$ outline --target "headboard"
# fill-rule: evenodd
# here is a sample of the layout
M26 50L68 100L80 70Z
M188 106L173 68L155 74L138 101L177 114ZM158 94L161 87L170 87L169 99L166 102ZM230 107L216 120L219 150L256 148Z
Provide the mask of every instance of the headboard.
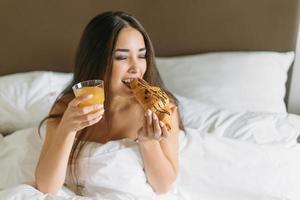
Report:
M267 51L286 51L295 50L298 31L299 5L299 0L199 0L195 1L189 0L182 1L178 0L151 1L131 0L115 0L111 1L95 0L84 0L45 1L33 0L29 1L3 0L0 4L0 23L1 27L0 38L0 75L35 70L71 71L74 55L82 32L89 20L99 13L110 10L121 10L129 12L138 18L146 28L153 42L157 56L173 56L218 51L244 50Z

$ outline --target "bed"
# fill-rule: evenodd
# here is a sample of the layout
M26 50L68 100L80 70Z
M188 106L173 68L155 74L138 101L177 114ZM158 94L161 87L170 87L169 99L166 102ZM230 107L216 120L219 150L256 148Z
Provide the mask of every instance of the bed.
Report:
M0 52L0 193L0 199L63 199L97 199L101 200L156 199L254 200L276 200L281 199L296 200L300 199L299 185L300 153L299 137L300 129L299 101L299 69L296 49L298 32L299 0L263 0L244 1L239 0L221 1L164 1L159 3L136 1L77 1L45 2L33 1L29 3L13 1L0 2L0 21L2 25ZM173 92L180 102L179 107L186 130L180 137L180 172L171 195L142 195L146 187L133 183L126 185L120 176L120 184L108 192L99 188L91 195L79 196L66 186L62 187L57 195L43 194L34 188L34 171L44 138L37 134L38 124L47 114L57 96L72 79L72 60L84 26L94 15L107 10L123 10L133 14L142 22L152 39L157 56L156 60L158 68L167 87ZM126 155L129 149L117 149L116 152ZM109 173L117 173L112 169ZM133 164L133 168L140 167Z

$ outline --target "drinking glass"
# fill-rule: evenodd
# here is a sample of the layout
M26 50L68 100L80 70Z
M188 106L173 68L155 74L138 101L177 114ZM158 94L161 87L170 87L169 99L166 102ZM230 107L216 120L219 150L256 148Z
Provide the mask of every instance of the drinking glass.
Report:
M95 80L89 80L80 82L74 85L72 88L75 95L77 97L81 96L85 94L92 94L93 96L92 98L85 100L78 105L81 107L87 106L99 103L97 104L103 104L104 102L104 84L103 80L99 80L97 79Z

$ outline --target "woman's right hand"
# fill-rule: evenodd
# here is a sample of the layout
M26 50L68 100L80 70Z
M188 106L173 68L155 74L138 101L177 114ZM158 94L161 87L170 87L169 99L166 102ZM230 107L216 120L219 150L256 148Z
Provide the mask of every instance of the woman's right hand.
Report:
M95 104L90 106L80 107L79 105L81 102L86 100L92 98L92 94L86 94L79 97L74 98L73 100L69 102L68 106L64 113L61 121L59 125L59 128L65 132L77 132L83 129L84 128L92 125L95 124L101 120L104 112L103 104Z

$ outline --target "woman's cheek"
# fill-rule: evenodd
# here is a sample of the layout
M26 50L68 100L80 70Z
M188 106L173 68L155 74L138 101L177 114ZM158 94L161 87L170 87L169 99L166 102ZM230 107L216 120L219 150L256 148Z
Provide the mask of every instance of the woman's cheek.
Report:
M145 61L142 66L142 69L141 69L143 76L145 74L147 67L147 62Z

